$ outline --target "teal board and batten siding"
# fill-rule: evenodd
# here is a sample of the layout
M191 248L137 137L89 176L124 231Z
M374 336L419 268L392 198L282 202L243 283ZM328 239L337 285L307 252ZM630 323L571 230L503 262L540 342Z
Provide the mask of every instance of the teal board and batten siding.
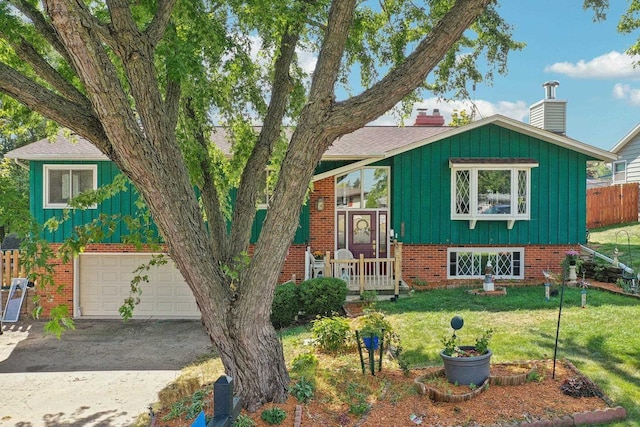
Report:
M573 244L585 242L586 220L586 163L591 157L496 125L492 124L444 139L392 157L392 226L398 233L401 241L407 244L482 245ZM540 165L532 169L530 191L531 195L530 220L517 220L511 230L507 229L507 222L503 220L487 221L477 221L474 230L470 229L469 220L451 220L451 171L448 160L453 157L494 158L534 158Z
M44 187L43 166L51 164L63 164L67 165L82 164L97 164L97 178L99 186L112 182L115 176L121 172L112 162L106 161L30 161L31 170L30 179L30 194L35 196L30 197L30 209L38 223L43 224L52 217L61 219L63 215L63 209L44 209ZM70 217L67 221L61 222L58 229L51 232L45 231L44 238L50 242L55 243L63 242L67 238L72 235L75 228L88 223L98 218L100 214L115 215L132 215L136 208L134 203L138 198L137 194L129 184L127 191L121 192L99 204L96 209L76 210L70 210ZM112 235L104 239L101 243L121 243L121 235L128 233L126 226L121 223Z
M302 208L298 225L294 237L293 244L308 244L309 240L310 217L309 208L309 202L307 202ZM267 209L258 209L252 228L251 243L255 243L257 241L262 225L267 214Z
M96 209L76 210L71 210L69 220L60 223L59 228L51 232L45 231L44 238L51 243L60 243L72 235L75 228L88 223L98 218L100 214L115 215L133 215L136 209L135 203L138 199L138 195L133 186L129 185L127 191L121 192L99 204ZM120 172L114 163L107 161L30 161L31 170L30 179L30 194L37 196L30 198L30 209L39 225L54 217L61 219L63 215L63 209L44 209L44 188L43 165L48 164L97 164L98 187L112 182ZM309 241L309 207L304 205L300 217L300 224L295 234L294 243L303 244ZM120 223L113 234L104 239L99 243L122 243L123 236L129 233L125 224ZM256 241L262 223L266 215L266 210L258 210L252 229L252 242Z

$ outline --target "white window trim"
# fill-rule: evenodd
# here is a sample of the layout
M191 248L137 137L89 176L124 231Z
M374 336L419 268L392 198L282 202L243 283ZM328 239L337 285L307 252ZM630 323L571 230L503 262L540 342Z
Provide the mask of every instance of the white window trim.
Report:
M469 220L469 228L474 229L477 221L488 221L505 220L507 223L507 228L511 230L516 220L530 220L531 202L531 169L539 165L536 163L525 163L521 164L505 163L495 163L487 164L483 163L453 164L450 163L451 173L451 220ZM515 207L510 214L479 214L477 205L478 197L477 191L478 181L477 175L479 170L509 170L511 173L511 193L510 206ZM470 177L469 190L470 206L468 214L460 214L456 213L457 190L456 175L456 171L468 170ZM517 183L519 171L525 171L527 176L526 189L526 212L523 214L517 214L518 200L518 187Z
M270 179L275 170L273 166L268 165L265 170L265 185L263 191L265 202L263 203L258 202L256 205L256 210L268 210L270 205L273 198L273 195L275 183L271 185Z
M494 275L494 279L524 279L524 275L525 263L524 259L525 255L525 247L454 247L447 249L447 279L473 279L484 278L484 274L482 273L478 275L450 275L451 252L463 252L496 254L496 253L505 252L513 253L518 252L520 253L520 275ZM482 266L482 271L484 271L484 266Z
M626 183L627 181L627 161L625 160L621 160L619 161L614 161L612 164L612 182L613 184ZM623 173L624 177L622 180L616 180L616 167L615 169L616 164L622 164L624 165L624 169Z
M43 185L44 189L43 194L43 205L44 209L61 209L70 207L65 203L49 203L49 170L67 170L71 171L76 170L91 170L93 174L93 190L97 190L97 164L45 164L43 167ZM98 205L93 205L87 208L90 209L96 209Z

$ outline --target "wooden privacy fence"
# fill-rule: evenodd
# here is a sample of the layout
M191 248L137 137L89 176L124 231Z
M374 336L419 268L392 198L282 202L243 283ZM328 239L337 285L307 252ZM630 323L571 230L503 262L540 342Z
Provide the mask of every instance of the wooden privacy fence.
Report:
M13 251L0 251L0 281L3 287L8 287L11 283L11 278L21 277L25 277L24 272L24 267L20 265L19 254L18 249Z
M589 189L587 191L587 228L589 229L630 222L638 222L638 183L623 184Z

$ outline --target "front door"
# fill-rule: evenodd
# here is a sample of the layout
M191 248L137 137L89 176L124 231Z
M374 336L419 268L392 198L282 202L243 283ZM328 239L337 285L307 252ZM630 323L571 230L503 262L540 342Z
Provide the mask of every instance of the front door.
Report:
M387 211L375 210L355 210L353 211L347 211L346 226L346 237L345 247L351 251L355 258L359 258L360 254L367 258L387 258Z
M378 243L377 238L376 215L376 211L361 211L357 212L348 212L348 226L349 240L350 244L348 249L352 252L355 258L359 258L360 254L364 254L364 258L377 258L377 249Z

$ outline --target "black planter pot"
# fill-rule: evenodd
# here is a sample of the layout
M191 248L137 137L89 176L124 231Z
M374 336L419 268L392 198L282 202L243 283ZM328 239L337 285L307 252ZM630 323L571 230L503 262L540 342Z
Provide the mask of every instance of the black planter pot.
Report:
M488 352L480 356L464 357L453 357L446 355L441 350L440 354L444 363L445 375L448 381L455 384L464 385L474 384L478 386L482 385L486 379L490 376L490 360L492 353L490 349ZM475 346L461 346L460 349L465 350L473 350Z

